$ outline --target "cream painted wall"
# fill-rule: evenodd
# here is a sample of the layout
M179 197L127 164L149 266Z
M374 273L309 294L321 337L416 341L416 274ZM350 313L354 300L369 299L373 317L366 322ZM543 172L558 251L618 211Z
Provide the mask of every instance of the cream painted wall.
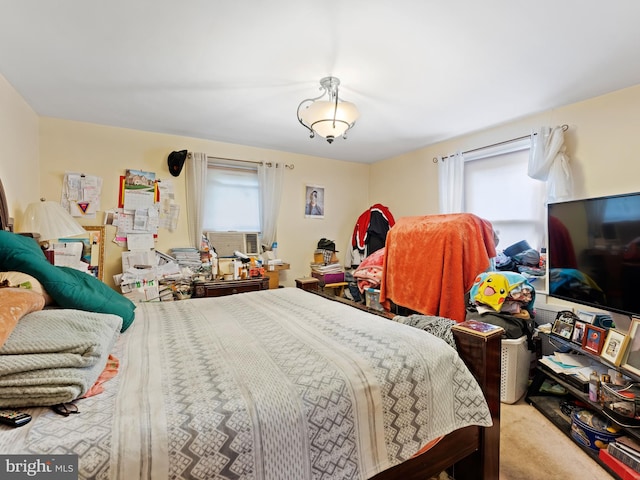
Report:
M0 77L0 179L4 186L10 213L17 221L28 204L38 200L40 179L38 156L39 143L38 134L38 116L1 74Z
M167 167L167 156L171 151L185 149L221 157L260 161L281 162L294 165L294 169L286 169L278 230L279 256L291 264L291 270L281 272L281 284L294 287L296 278L309 274L309 267L317 241L323 237L335 239L339 245L346 244L351 235L357 216L368 207L368 165L291 154L282 152L176 136L152 133L49 118L40 118L40 155L41 193L48 199L59 200L64 172L77 172L100 176L103 180L101 211L117 207L118 179L128 168L155 172L160 180L170 179L174 181L177 202L181 207L178 229L173 233L161 228L156 248L167 253L171 247L188 246L186 228L184 171L179 177L171 177ZM304 187L307 182L325 187L325 217L321 220L304 219ZM106 282L113 286L112 275L121 272L121 248L111 242L115 233L115 227L107 227ZM101 212L97 220L83 220L85 225L102 224L104 216Z
M78 171L101 176L104 180L102 202L103 209L116 207L117 178L128 168L156 171L160 178L174 179L179 204L184 206L184 174L177 178L170 177L165 159L171 150L203 151L212 156L282 162L296 166L286 172L279 226L279 253L293 268L281 275L283 285L293 285L295 278L308 274L312 253L319 238L326 237L336 240L342 260L357 217L373 203L382 203L390 208L395 217L438 213L437 165L431 159L460 150L467 150L525 135L537 126L567 124L570 128L565 137L576 180L575 197L585 197L640 190L638 182L640 163L635 158L640 146L640 85L585 101L517 120L500 126L444 142L380 162L370 166L191 138L151 133L38 117L14 89L0 75L0 177L5 185L10 208L17 221L27 204L41 196L58 200L64 171ZM324 220L303 218L304 187L307 183L326 187L326 214ZM158 248L162 250L186 244L184 211L176 233L161 231ZM119 273L121 248L109 247L107 273Z
M371 169L370 192L376 192L380 202L388 206L396 217L438 213L438 167L431 159L459 151L464 151L527 135L534 129L542 125L552 126L566 124L570 127L564 135L574 177L574 197L579 198L640 191L640 164L638 157L640 146L640 85L528 117L497 127L461 137L374 164ZM567 308L579 308L575 305L538 294L536 304L552 303ZM613 313L614 320L622 329L628 328L628 318ZM493 192L497 187L487 185L487 192Z
M640 85L633 87L528 117L497 127L444 142L372 165L371 172L370 192L375 192L379 201L389 207L396 217L438 213L438 167L431 159L459 151L464 151L529 134L533 129L542 125L552 126L566 124L570 127L564 136L575 179L575 197L578 198L628 192L640 191L640 163L637 159L640 146Z

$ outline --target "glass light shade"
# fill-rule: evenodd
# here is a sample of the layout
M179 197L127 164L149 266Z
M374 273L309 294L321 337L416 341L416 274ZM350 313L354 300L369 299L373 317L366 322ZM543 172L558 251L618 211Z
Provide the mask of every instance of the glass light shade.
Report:
M69 237L86 234L84 229L60 204L52 201L42 201L29 204L26 210L21 223L21 231L25 232L38 233L41 241L46 241L60 238Z
M334 115L335 103L331 101L315 101L301 111L300 116L303 122L319 135L325 138L342 136L353 124L357 119L359 115L357 108L353 103L344 101L338 102L335 114L335 127L334 124Z

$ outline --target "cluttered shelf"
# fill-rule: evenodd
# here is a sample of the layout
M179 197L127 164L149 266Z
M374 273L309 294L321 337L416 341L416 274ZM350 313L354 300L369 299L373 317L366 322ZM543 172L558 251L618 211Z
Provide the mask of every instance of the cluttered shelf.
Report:
M608 377L609 383L601 383L598 391L594 393L593 384L576 374L581 368L586 372L606 372L605 377L615 374L620 368L596 354L583 350L577 345L554 336L553 341L558 350L551 355L543 356L539 361L524 400L533 406L566 435L572 438L579 447L616 478L640 478L640 474L636 477L626 477L621 474L620 466L610 459L609 451L616 450L607 446L618 444L625 439L631 442L640 443L640 420L623 416L619 412L627 413L630 408L635 411L635 398L630 398L630 402L624 402L622 394L624 386L616 386ZM638 382L638 376L626 371L623 378L618 377L615 381L630 385Z
M539 395L527 396L526 401L536 408L540 412L557 428L567 436L572 438L572 426L573 420L571 416L571 395L560 396L552 394ZM615 477L619 478L616 473L607 463L603 462L599 455L599 450L591 448L583 443L576 441L576 445L588 455L593 460Z
M620 475L620 462L611 460L600 452L611 450L604 447L606 443L610 445L624 438L639 442L640 433L632 429L620 430L616 433L607 432L605 427L612 424L608 419L602 425L596 421L595 425L602 428L594 428L594 420L599 418L587 412L586 417L579 416L584 412L601 411L599 406L589 401L588 396L549 371L542 373L543 378L551 378L553 382L541 382L536 385L536 381L541 375L537 372L524 400L534 407L541 413L557 428L566 435L574 440L575 444L591 457L596 462L615 478L619 479L636 477L627 477ZM599 449L598 445L604 446Z

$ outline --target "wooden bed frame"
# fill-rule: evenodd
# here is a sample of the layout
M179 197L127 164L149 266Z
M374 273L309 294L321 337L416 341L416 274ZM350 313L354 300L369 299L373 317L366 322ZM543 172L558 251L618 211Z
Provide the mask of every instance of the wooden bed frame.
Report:
M501 341L502 329L487 335L473 333L454 326L452 330L456 342L458 353L478 382L484 393L491 413L493 423L492 427L467 427L453 432L445 436L433 447L424 453L374 476L371 480L424 480L445 470L457 480L499 480L500 424ZM396 314L385 311L381 312L370 309L361 304L342 298L328 295L320 291L308 290L312 293L388 318L393 318Z

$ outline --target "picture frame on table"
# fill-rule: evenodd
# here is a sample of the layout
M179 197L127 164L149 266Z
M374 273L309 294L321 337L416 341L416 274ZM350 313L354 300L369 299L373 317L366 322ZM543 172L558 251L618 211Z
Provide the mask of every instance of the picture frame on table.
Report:
M86 232L84 235L80 235L68 238L61 238L53 241L54 244L81 244L81 258L84 263L88 264L87 267L88 272L100 280L104 282L104 267L105 245L105 225L93 226L84 225L83 227Z
M613 328L608 331L600 356L602 358L616 366L619 366L623 359L629 338L626 334Z
M631 372L637 375L640 375L640 318L632 318L628 333L628 344L621 365L622 368Z
M566 340L571 340L573 332L576 319L572 313L568 312L559 312L554 322L551 333Z
M586 325L581 348L586 351L592 353L596 355L600 355L606 338L606 330L602 328L589 324Z
M587 324L586 322L580 320L576 320L573 331L571 339L572 342L582 346L582 342Z
M578 311L576 313L577 318L581 321L585 323L592 324L594 324L596 319L596 315L594 312Z

